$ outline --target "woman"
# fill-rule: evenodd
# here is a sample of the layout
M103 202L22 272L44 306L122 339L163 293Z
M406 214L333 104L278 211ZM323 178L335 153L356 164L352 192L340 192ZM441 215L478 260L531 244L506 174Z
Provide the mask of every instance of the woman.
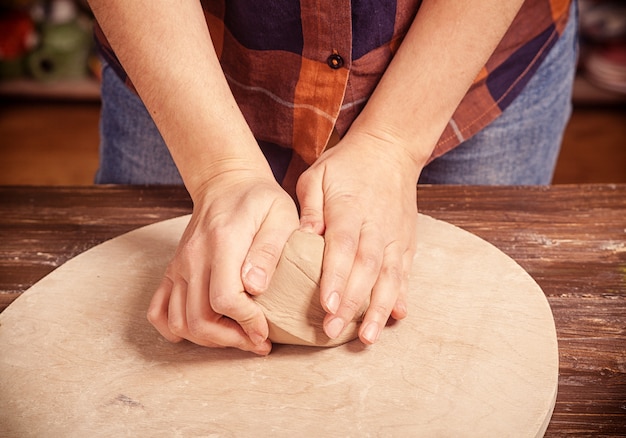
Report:
M406 316L407 276L415 250L415 183L508 184L549 184L569 111L576 52L576 4L567 0L370 1L366 2L242 1L167 2L91 0L99 26L96 32L104 58L101 163L97 183L184 183L194 202L193 216L148 310L148 318L170 342L185 339L207 347L232 346L264 355L271 350L264 314L249 296L264 293L288 236L297 228L324 235L326 243L320 289L322 305L327 312L323 329L334 339L367 299L371 300L358 334L367 345L376 342L389 316L399 319Z

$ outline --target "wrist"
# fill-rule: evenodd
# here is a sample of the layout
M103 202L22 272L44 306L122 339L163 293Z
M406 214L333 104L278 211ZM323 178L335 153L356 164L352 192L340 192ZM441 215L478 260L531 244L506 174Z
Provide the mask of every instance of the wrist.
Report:
M232 187L250 181L268 180L275 183L273 175L267 162L259 150L261 157L213 156L208 160L198 160L195 165L188 169L183 178L186 187L194 203L206 197L208 193L226 192Z
M381 162L389 162L417 183L419 175L431 156L435 144L420 144L420 139L413 139L412 141L401 134L392 130L379 127L369 128L361 128L355 120L355 124L346 135L341 143L346 144L354 144L361 150L370 152L376 154L380 157Z

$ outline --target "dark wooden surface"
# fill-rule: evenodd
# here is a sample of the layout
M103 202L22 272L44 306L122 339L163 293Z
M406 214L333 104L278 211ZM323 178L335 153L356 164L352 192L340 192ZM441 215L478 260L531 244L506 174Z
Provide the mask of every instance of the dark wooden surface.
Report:
M489 241L513 258L534 277L546 294L555 318L560 351L559 391L555 411L546 436L626 436L626 185L594 185L590 186L555 186L542 188L514 187L419 187L418 204L421 212L457 225ZM103 241L141 226L189 213L193 205L182 188L100 187L75 188L0 187L0 311L34 283L67 260Z

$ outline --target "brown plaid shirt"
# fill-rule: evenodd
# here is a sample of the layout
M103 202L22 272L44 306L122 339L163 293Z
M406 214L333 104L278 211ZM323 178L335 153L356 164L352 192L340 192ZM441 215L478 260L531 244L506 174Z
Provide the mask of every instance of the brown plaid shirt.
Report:
M369 98L412 22L421 4L421 0L336 0L323 2L306 0L281 0L265 1L243 0L203 0L202 4L214 44L230 87L244 115L266 156L279 164L276 176L285 185L292 186L300 173L319 156L327 145L332 134L343 136ZM438 142L432 158L448 151L483 128L498 116L521 91L565 28L571 0L527 0L496 50L457 109ZM104 58L128 85L132 86L100 29L96 26L96 37Z

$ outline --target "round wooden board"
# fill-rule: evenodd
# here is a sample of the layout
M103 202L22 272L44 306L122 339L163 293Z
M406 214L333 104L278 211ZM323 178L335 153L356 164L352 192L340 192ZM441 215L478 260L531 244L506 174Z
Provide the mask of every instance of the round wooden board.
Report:
M411 279L409 318L386 327L378 344L366 348L357 340L335 348L276 345L267 358L231 349L208 349L187 343L169 344L146 321L145 310L189 218L183 217L147 226L108 241L70 260L28 290L0 315L0 421L3 437L162 436L412 436L541 436L545 432L555 403L558 372L558 351L553 317L543 292L528 274L510 258L480 238L444 222L420 214L418 222L418 247Z

